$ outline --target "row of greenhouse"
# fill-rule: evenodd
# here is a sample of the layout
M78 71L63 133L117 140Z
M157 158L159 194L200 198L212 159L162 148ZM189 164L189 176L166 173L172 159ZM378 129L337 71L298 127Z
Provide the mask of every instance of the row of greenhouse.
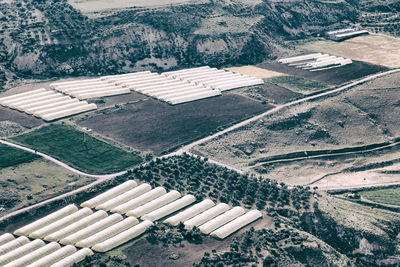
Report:
M0 237L0 266L54 266L69 266L76 262L83 260L86 255L92 255L92 251L105 252L110 250L138 237L146 232L154 223L161 222L175 226L182 222L187 230L198 227L202 233L223 239L263 216L259 210L247 211L241 207L231 207L225 203L216 204L210 199L199 201L191 194L183 195L174 190L168 191L162 187L152 188L149 184L145 183L138 185L134 180L129 180L97 196L82 203L80 208L73 204L67 206L14 231L14 235L7 233Z
M88 248L77 249L76 247L71 245L63 246L56 242L45 243L45 241L38 239L31 240L24 236L16 238L11 234L7 233L0 236L0 266L9 267L20 267L24 266L35 267L44 267L48 266L57 267L68 267L78 262L82 261L86 257L94 254L92 250Z
M216 90L223 91L234 89L247 86L259 85L264 84L264 81L261 79L241 74L237 74L229 71L223 70L219 70L216 68L212 68L208 66L204 66L202 67L194 68L175 71L166 72L162 73L163 76L185 81L200 86L212 88Z
M71 81L65 82L61 82L50 84L50 87L53 89L74 97L80 99L87 99L99 97L113 96L118 95L125 94L129 94L130 90L127 88L123 88L122 86L118 86L103 80L99 78L95 79L90 79Z
M308 54L294 57L285 58L278 60L279 63L286 64L289 66L311 71L317 71L329 68L340 67L353 63L351 59L340 57L334 56L327 54L317 53Z
M47 121L50 121L66 117L88 111L97 109L96 104L90 104L87 102L58 93L52 90L47 90L43 88L27 92L26 92L0 98L0 105L14 109L16 109L43 119Z

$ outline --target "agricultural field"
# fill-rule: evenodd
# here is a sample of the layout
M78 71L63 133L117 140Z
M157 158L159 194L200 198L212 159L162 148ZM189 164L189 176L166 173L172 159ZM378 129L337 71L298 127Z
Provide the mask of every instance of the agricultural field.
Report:
M336 68L318 71L310 71L297 68L289 66L285 64L281 64L277 62L267 62L256 65L261 68L291 75L298 76L316 81L325 83L331 85L338 85L354 80L376 73L388 70L388 68L383 66L376 65L359 61L353 61L353 63L351 64ZM335 55L334 53L331 54Z
M162 102L150 98L146 100L131 104L122 105L118 108L98 112L92 116L78 120L77 122L80 126L89 128L105 136L142 151L152 151L158 154L204 136L233 123L244 119L250 116L270 109L272 106L268 104L263 104L238 95L228 94L220 97L216 97L188 103L172 106Z
M0 144L0 168L4 168L12 166L15 166L24 163L30 162L38 158L38 156L34 154L15 148L10 147L2 144Z
M370 190L362 191L358 192L362 197L374 202L378 203L385 204L400 206L400 188L398 187L396 188L390 188L384 189Z
M312 51L327 53L369 63L371 64L383 66L389 68L396 68L400 67L400 44L400 38L390 37L392 36L371 34L372 35L360 36L346 40L342 42L327 41L323 40L306 43L300 47Z
M94 178L88 178L73 173L48 161L40 159L35 160L8 167L4 167L0 168L0 188L2 193L0 195L0 216L4 215L9 212L26 206L32 205L41 201L82 186L94 180ZM3 155L2 146L0 149ZM4 162L1 158L0 162ZM12 154L7 154L11 156Z
M193 151L210 158L227 163L238 168L292 184L309 184L319 179L325 175L332 175L338 172L346 172L350 168L352 172L362 171L364 167L372 169L395 163L400 154L398 145L371 151L368 146L397 141L400 124L396 119L400 114L400 109L398 95L398 88L394 87L400 76L399 72L358 86L336 96L298 105L259 120L232 132L200 145L194 147ZM343 187L347 183L351 185L350 179L346 181L345 176L329 186ZM392 176L384 179L383 184L398 181ZM307 156L319 151L321 156L314 158ZM323 179L317 186L326 186ZM366 182L354 182L360 186ZM376 179L370 184L379 183ZM337 149L347 148L343 152ZM274 158L280 161L270 161Z
M305 95L325 90L330 88L330 86L325 83L321 82L318 82L301 77L293 76L280 76L278 77L274 77L266 79L265 80L265 81L290 90L296 93L302 94Z
M61 124L52 124L35 130L31 132L11 138L14 141L21 143L39 151L50 155L81 170L91 173L108 173L120 171L138 164L142 162L142 159L138 152L129 152L116 147L98 139L92 136L86 132L80 131L73 127Z
M28 114L0 106L0 121L9 121L19 125L19 126L27 128L33 128L41 125L45 122L44 121Z

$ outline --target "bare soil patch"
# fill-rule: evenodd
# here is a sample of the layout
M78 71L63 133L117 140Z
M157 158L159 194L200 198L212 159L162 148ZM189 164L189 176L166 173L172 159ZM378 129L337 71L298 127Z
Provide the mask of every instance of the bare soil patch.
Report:
M5 121L11 121L16 123L22 126L27 128L31 128L36 127L41 125L45 122L44 121L35 117L19 111L14 110L0 106L0 120Z
M354 80L376 73L388 70L388 68L386 67L358 61L353 61L353 63L345 66L341 67L318 71L313 72L293 67L283 64L277 62L267 63L262 63L258 65L259 67L274 71L302 77L317 81L324 82L333 85L338 85Z
M209 134L225 126L241 120L250 116L272 108L273 105L263 104L238 95L229 94L221 97L217 97L189 103L173 106L167 104L153 99L150 99L133 104L128 104L119 109L111 110L103 113L99 112L95 115L84 119L78 122L79 125L90 128L106 136L125 144L144 151L151 150L157 154L174 147Z

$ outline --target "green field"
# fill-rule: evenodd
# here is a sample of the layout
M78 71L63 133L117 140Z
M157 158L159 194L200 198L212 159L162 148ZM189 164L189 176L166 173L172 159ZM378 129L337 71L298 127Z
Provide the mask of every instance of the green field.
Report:
M294 92L303 94L307 95L312 93L327 89L329 88L329 85L325 83L321 82L313 81L302 77L292 76L277 76L279 77L275 77L264 79L267 82L286 88Z
M18 142L29 146L41 152L48 154L82 170L92 173L109 173L119 171L138 164L142 162L142 158L137 153L125 151L97 139L89 135L70 126L56 124L52 124L29 133L11 138Z
M360 192L360 195L365 198L372 201L379 203L400 206L400 188L387 188L389 189L384 189L364 191Z
M33 160L38 158L38 156L36 155L19 149L6 146L7 145L0 144L0 168L4 168L13 166L33 161Z

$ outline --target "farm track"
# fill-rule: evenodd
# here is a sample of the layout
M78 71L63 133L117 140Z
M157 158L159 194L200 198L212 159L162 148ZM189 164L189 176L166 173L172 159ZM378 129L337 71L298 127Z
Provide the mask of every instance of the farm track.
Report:
M390 143L388 142L376 144L372 144L364 146L358 147L353 147L338 149L328 150L306 151L295 152L291 153L273 156L266 158L258 160L249 164L249 166L256 166L277 163L281 163L299 161L303 160L312 159L341 156L348 155L371 152L385 149L395 147L400 145L400 138L396 138L394 142Z
M400 68L372 75L367 77L350 83L341 87L315 95L296 100L285 104L279 105L268 111L236 124L226 129L204 138L198 140L181 148L174 152L167 155L162 156L163 158L188 153L193 154L189 152L194 146L201 144L218 137L242 127L247 125L261 118L278 112L288 107L294 106L294 105L309 101L343 91L350 88L363 83L389 74L395 73L400 71ZM60 166L78 174L90 177L99 178L96 181L85 186L38 203L12 212L0 218L0 222L1 222L11 217L30 210L34 208L42 206L56 200L64 198L86 190L103 182L112 179L117 176L126 173L127 171L104 175L96 175L84 173L48 155L23 146L19 145L0 139L0 143L16 148L24 150L31 153L35 153L40 156L51 161ZM232 169L232 170L241 171L234 168L223 163L221 163L210 158L209 161L215 164Z

